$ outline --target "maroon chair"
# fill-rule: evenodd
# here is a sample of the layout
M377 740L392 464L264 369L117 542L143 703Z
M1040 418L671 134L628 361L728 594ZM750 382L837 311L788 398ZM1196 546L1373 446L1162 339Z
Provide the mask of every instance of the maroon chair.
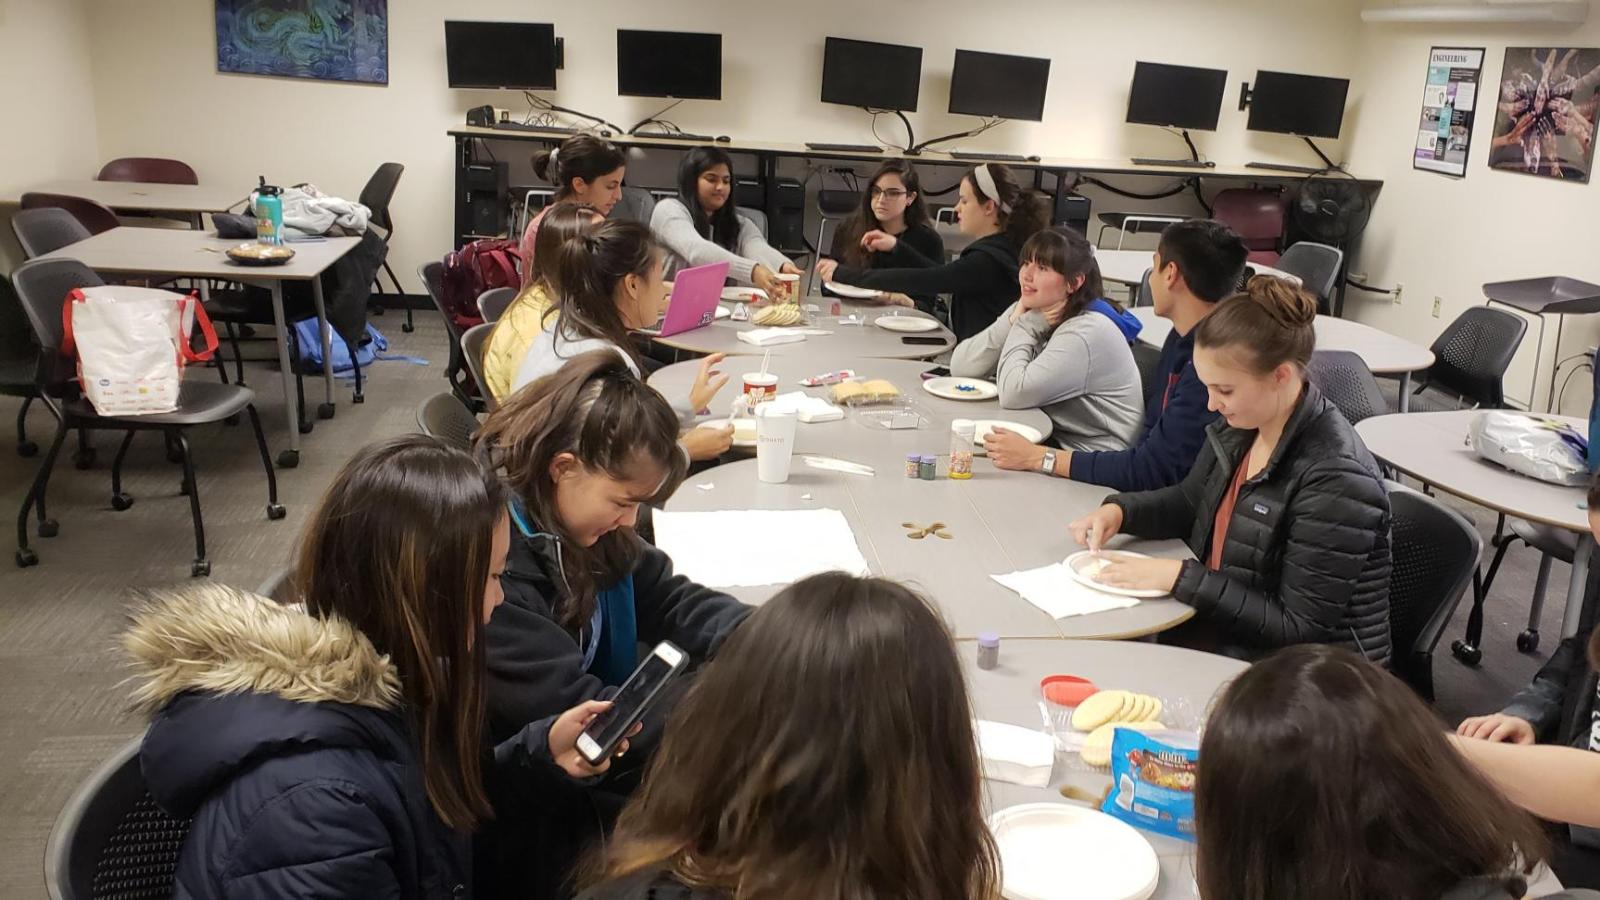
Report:
M100 181L135 182L193 185L199 184L195 171L183 161L161 158L130 157L111 160L103 167L95 178Z
M21 209L58 208L67 210L92 236L119 226L117 216L110 208L90 199L69 195L35 192L23 193L20 202Z
M1276 192L1252 189L1228 189L1217 194L1212 203L1212 218L1230 227L1240 235L1248 251L1247 262L1275 267L1280 257L1279 249L1285 229L1285 209L1282 195Z

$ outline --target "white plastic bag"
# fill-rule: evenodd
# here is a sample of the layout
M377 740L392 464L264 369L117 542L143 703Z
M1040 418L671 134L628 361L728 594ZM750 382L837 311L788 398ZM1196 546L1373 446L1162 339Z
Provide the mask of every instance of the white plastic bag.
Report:
M64 338L60 351L64 355L76 355L79 381L88 400L102 416L127 416L171 412L177 408L184 362L209 359L217 346L217 335L196 296L156 289L125 286L98 286L72 290L63 306ZM199 352L190 347L190 332L198 323L207 343Z
M1582 486L1590 480L1584 454L1578 447L1587 440L1568 425L1556 419L1507 412L1494 411L1481 414L1472 423L1469 434L1473 448L1481 457L1516 472L1539 480L1567 486Z

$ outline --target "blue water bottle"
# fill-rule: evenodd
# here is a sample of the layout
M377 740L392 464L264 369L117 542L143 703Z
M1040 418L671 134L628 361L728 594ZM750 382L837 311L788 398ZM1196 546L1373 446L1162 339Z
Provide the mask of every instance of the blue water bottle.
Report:
M251 206L257 221L257 243L279 245L283 244L283 210L281 197L282 188L266 184L264 176L259 176L259 184L251 199Z

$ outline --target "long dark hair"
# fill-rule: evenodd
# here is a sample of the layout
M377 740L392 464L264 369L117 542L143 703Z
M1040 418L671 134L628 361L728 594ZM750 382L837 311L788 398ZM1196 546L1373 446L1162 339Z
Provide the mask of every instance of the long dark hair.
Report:
M653 267L660 265L660 249L647 226L628 220L606 220L564 242L557 253L556 274L557 295L546 316L559 314L561 331L575 338L602 338L633 356L629 331L616 304L616 293L625 276L648 277Z
M810 577L789 587L753 613L729 638L675 710L644 779L591 878L608 879L660 868L689 885L766 900L915 897L921 900L988 900L998 897L1000 861L983 819L981 778L964 679L949 632L928 602L897 582L832 573Z
M555 605L557 621L574 630L592 617L598 589L611 586L633 570L641 552L641 541L631 527L610 531L591 547L582 547L569 536L557 513L551 463L559 454L570 453L585 469L621 480L632 480L651 473L661 473L657 495L639 500L660 503L674 492L686 473L686 464L678 445L679 419L663 396L636 378L617 354L606 349L575 356L554 373L518 390L487 417L476 439L477 453L491 466L499 469L538 525L557 536L567 592Z
M1281 650L1250 668L1225 690L1209 718L1201 744L1196 782L1197 882L1204 900L1407 900L1438 897L1465 878L1529 871L1543 858L1548 843L1538 822L1505 799L1496 787L1450 745L1438 720L1417 696L1395 677L1346 649L1308 643Z
M1082 274L1084 282L1068 295L1062 324L1083 312L1089 303L1097 299L1104 299L1120 312L1120 305L1105 297L1102 278L1093 247L1085 236L1072 229L1047 228L1037 232L1024 243L1019 253L1019 263L1024 266L1031 262L1058 273L1069 281Z
M556 271L561 249L567 241L583 233L597 224L593 220L598 214L594 209L569 201L561 201L550 207L543 215L535 241L533 259L526 261L527 271L523 289L513 304L532 303L531 293L536 289L543 291L549 303L545 311L554 305L559 294L559 277ZM501 328L513 328L515 318L508 310L496 322L489 339L491 346Z
M848 265L860 267L869 265L871 253L860 246L860 238L870 231L880 228L881 224L872 209L872 191L883 176L892 175L898 177L907 192L916 196L907 206L904 215L904 222L907 229L926 224L931 219L921 190L919 176L911 164L903 160L888 160L873 173L864 190L856 213L838 227L834 240L835 256Z
M1270 275L1256 275L1250 279L1244 291L1225 300L1200 322L1195 331L1195 344L1213 350L1228 348L1250 370L1265 375L1284 363L1293 363L1302 373L1309 364L1316 344L1315 325L1317 302L1314 296L1286 280Z
M343 467L310 519L299 545L292 574L292 586L314 616L345 618L394 663L421 761L428 798L443 822L466 831L491 814L482 781L480 756L486 715L483 610L494 529L505 514L505 492L498 479L471 456L434 437L409 435L364 447Z
M679 198L689 211L695 227L700 235L729 250L737 249L740 226L737 218L735 198L732 191L726 203L714 213L707 213L700 204L698 196L698 182L702 174L718 165L727 166L731 177L733 169L731 156L720 148L712 146L697 146L684 155L678 170L678 184Z
M980 203L994 199L997 204L1010 207L1009 213L1001 210L998 219L1002 231L1015 246L1020 248L1031 236L1049 224L1049 215L1045 202L1036 192L1018 186L1008 167L998 163L986 163L987 168L994 182L998 197L989 197L979 185L973 173L969 172L963 177Z
M542 150L532 156L532 166L537 177L557 185L555 200L567 200L572 194L571 181L576 178L590 183L624 166L626 162L624 154L613 144L591 134L581 133L568 138L555 150Z

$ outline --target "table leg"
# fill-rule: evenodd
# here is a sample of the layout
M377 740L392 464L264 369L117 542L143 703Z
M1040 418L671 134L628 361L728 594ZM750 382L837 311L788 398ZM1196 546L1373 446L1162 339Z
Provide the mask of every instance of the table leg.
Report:
M1398 411L1404 413L1409 411L1409 398L1411 394L1411 372L1407 371L1400 374L1399 382Z
M1582 614L1588 578L1588 571L1592 549L1595 543L1588 534L1579 534L1576 549L1569 579L1568 594L1562 620L1561 637L1566 638L1576 634Z
M331 356L331 326L327 318L320 276L312 279L313 295L324 361L323 368L325 387L325 402L318 407L318 417L324 419L332 418L335 414L334 393L334 377ZM349 348L350 352L354 355L354 348Z
M200 212L193 212L191 215L190 223L192 230L203 230L203 214Z
M283 468L293 468L298 465L300 440L299 415L295 377L289 353L289 333L284 310L281 280L272 280L270 286L274 323L278 333L278 357L284 390L289 448L278 455L278 465Z
M1553 412L1556 399L1556 384L1561 362L1560 351L1560 343L1562 335L1565 315L1557 313L1557 330L1552 355L1552 372L1549 391L1547 395L1546 413Z
M1532 368L1532 374L1530 384L1530 393L1527 403L1527 409L1530 413L1535 410L1536 394L1538 379L1537 367L1542 353L1543 342L1545 330L1545 317L1541 313L1539 317L1539 334L1535 352L1535 358Z

